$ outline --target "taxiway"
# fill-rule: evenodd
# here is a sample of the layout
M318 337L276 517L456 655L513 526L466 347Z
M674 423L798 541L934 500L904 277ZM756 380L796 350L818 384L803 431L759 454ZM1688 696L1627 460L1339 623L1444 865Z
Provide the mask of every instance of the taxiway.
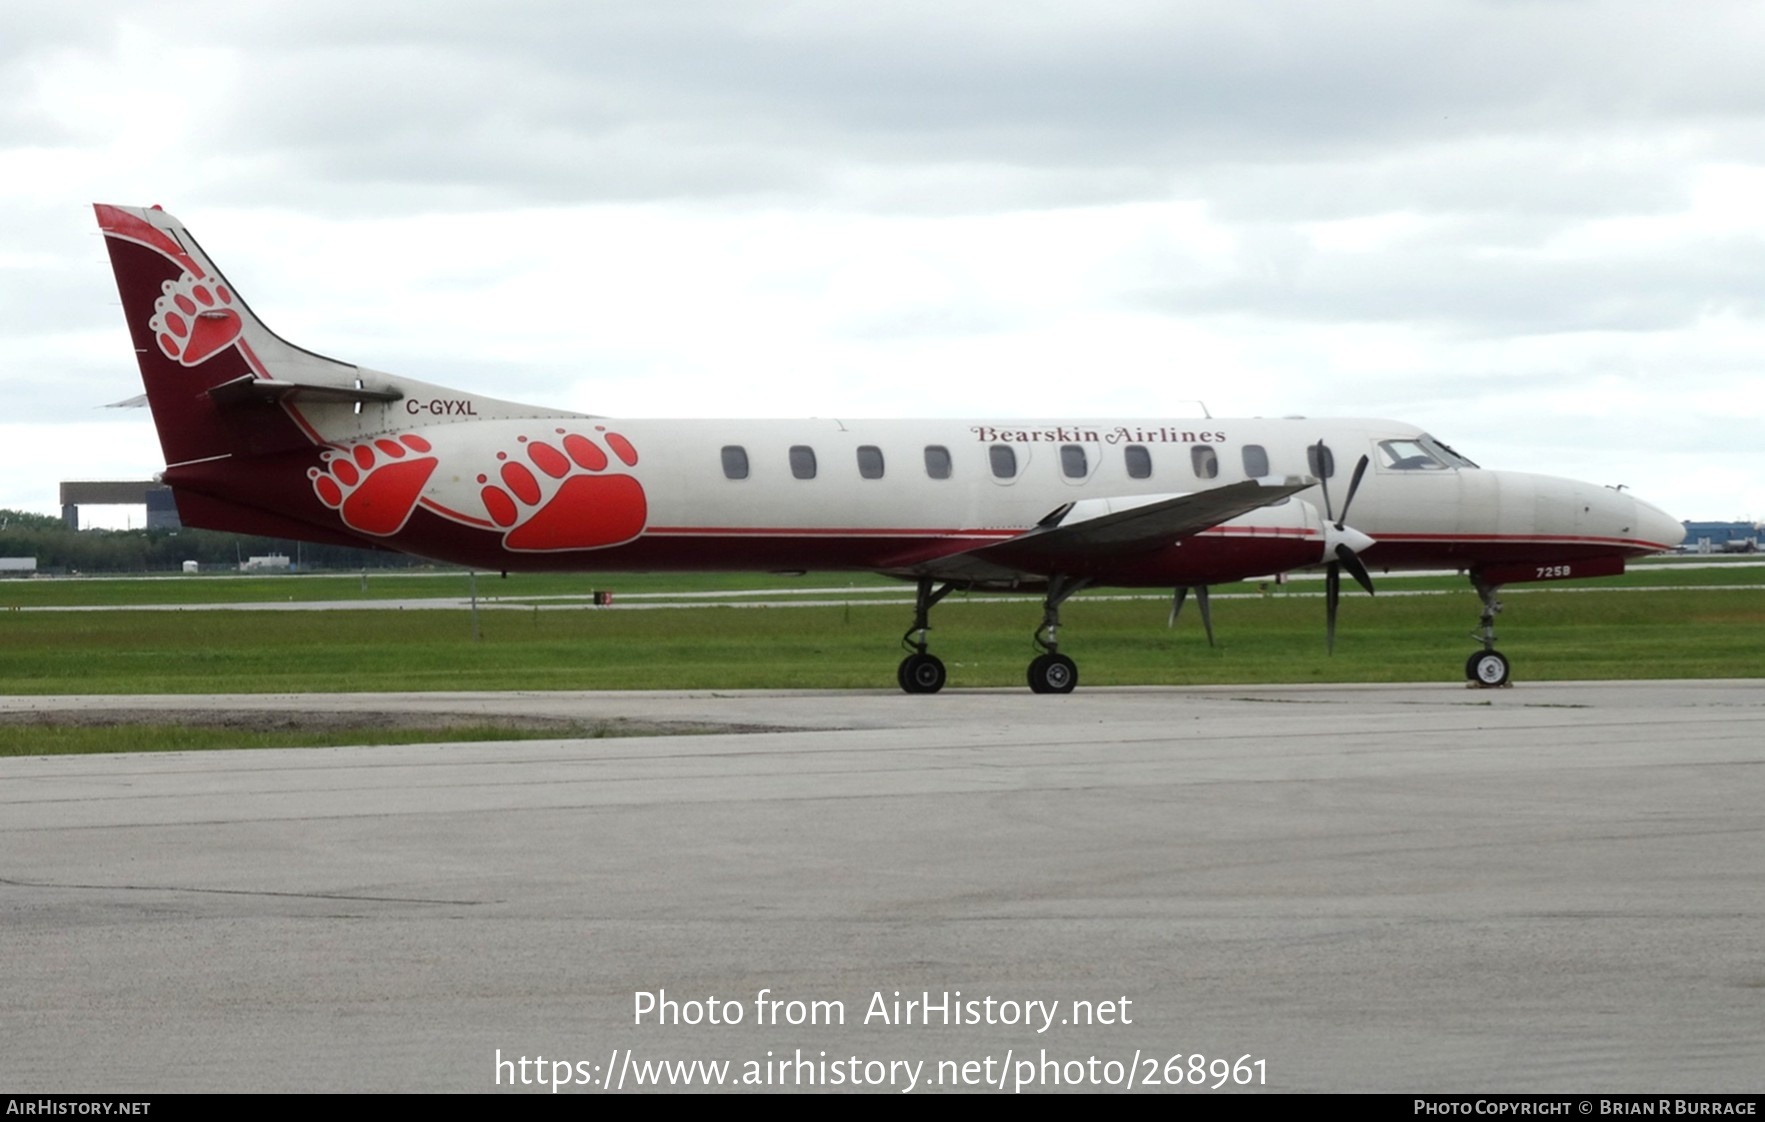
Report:
M1765 682L1536 683L1494 692L1441 685L1107 689L1036 698L1019 691L639 693L0 699L0 707L443 709L774 727L793 731L675 737L0 760L0 891L6 928L0 1069L13 1092L542 1089L496 1061L543 1057L595 1090L657 1059L731 1061L729 1081L783 1058L838 1060L922 1062L918 1091L976 1088L929 1083L940 1061L1042 1062L1040 1083L1081 1070L1169 1074L1170 1056L1263 1060L1269 1091L1758 1091L1765 1082L1765 818ZM1054 1025L865 1021L875 997L906 1000L1057 1003ZM744 1014L738 1023L638 1023L639 993L682 1002L718 1000ZM842 1012L843 1023L761 1024L762 993ZM1112 1003L1109 1023L1076 1024L1074 1002Z

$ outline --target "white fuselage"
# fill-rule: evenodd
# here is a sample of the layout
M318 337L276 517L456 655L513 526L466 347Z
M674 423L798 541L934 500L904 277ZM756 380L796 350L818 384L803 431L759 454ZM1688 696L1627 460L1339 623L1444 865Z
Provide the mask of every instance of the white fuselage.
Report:
M1325 476L1325 487L1234 519L1197 537L1301 536L1320 552L1325 511L1340 519L1356 460L1369 459L1346 521L1374 540L1365 561L1382 568L1448 567L1643 554L1672 546L1681 528L1663 512L1620 491L1566 479L1477 468L1411 425L1381 419L1248 419L980 421L710 420L629 420L550 413L530 418L487 416L503 404L474 398L445 416L413 411L409 399L351 414L330 445L345 450L371 432L419 435L440 463L422 490L421 506L463 526L495 527L501 465L530 463L534 448L578 434L627 442L632 463L609 458L605 467L566 465L569 474L628 478L643 494L643 512L637 533L578 549L531 548L510 534L504 567L565 567L560 553L571 552L571 567L788 568L867 568L935 574L935 558L1024 533L1067 504L1192 493L1252 479L1273 483ZM1107 568L1097 579L1140 585L1184 577L1138 563ZM549 504L552 481L534 467L538 488L527 508ZM405 548L436 555L435 535L418 535ZM325 410L308 410L311 422L323 432Z

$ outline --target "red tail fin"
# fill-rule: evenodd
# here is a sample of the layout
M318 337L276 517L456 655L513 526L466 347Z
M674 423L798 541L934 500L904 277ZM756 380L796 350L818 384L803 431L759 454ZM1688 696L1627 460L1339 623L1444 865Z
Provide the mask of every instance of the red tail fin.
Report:
M95 209L106 243L167 465L231 455L258 454L308 447L320 441L295 415L267 401L248 409L223 405L211 391L229 382L272 378L271 365L325 366L329 377L347 376L354 368L294 348L268 331L177 219L161 211L97 204Z

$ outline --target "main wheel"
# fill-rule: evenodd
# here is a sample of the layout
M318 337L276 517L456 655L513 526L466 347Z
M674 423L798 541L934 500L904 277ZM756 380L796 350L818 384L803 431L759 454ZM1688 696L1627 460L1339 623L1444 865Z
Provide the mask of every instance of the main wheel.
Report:
M1028 669L1028 683L1032 691L1039 694L1052 693L1064 694L1072 692L1078 682L1077 666L1071 658L1060 654L1043 654L1032 661Z
M898 682L904 691L911 694L931 694L941 690L947 679L946 668L940 659L928 653L916 653L906 657L898 667Z
M1510 665L1506 657L1494 650L1476 652L1468 658L1466 665L1466 679L1482 688L1500 687L1508 683L1510 674Z

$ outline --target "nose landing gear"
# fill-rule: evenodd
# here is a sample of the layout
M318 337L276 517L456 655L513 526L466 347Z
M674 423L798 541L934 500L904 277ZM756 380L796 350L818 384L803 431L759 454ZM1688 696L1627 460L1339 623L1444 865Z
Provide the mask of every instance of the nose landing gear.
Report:
M1473 584L1483 603L1479 629L1471 635L1482 643L1483 649L1473 654L1467 659L1465 670L1467 682L1473 688L1495 688L1508 686L1510 682L1510 664L1508 659L1495 649L1494 617L1502 611L1502 603L1495 597L1500 585L1487 584L1473 576Z

